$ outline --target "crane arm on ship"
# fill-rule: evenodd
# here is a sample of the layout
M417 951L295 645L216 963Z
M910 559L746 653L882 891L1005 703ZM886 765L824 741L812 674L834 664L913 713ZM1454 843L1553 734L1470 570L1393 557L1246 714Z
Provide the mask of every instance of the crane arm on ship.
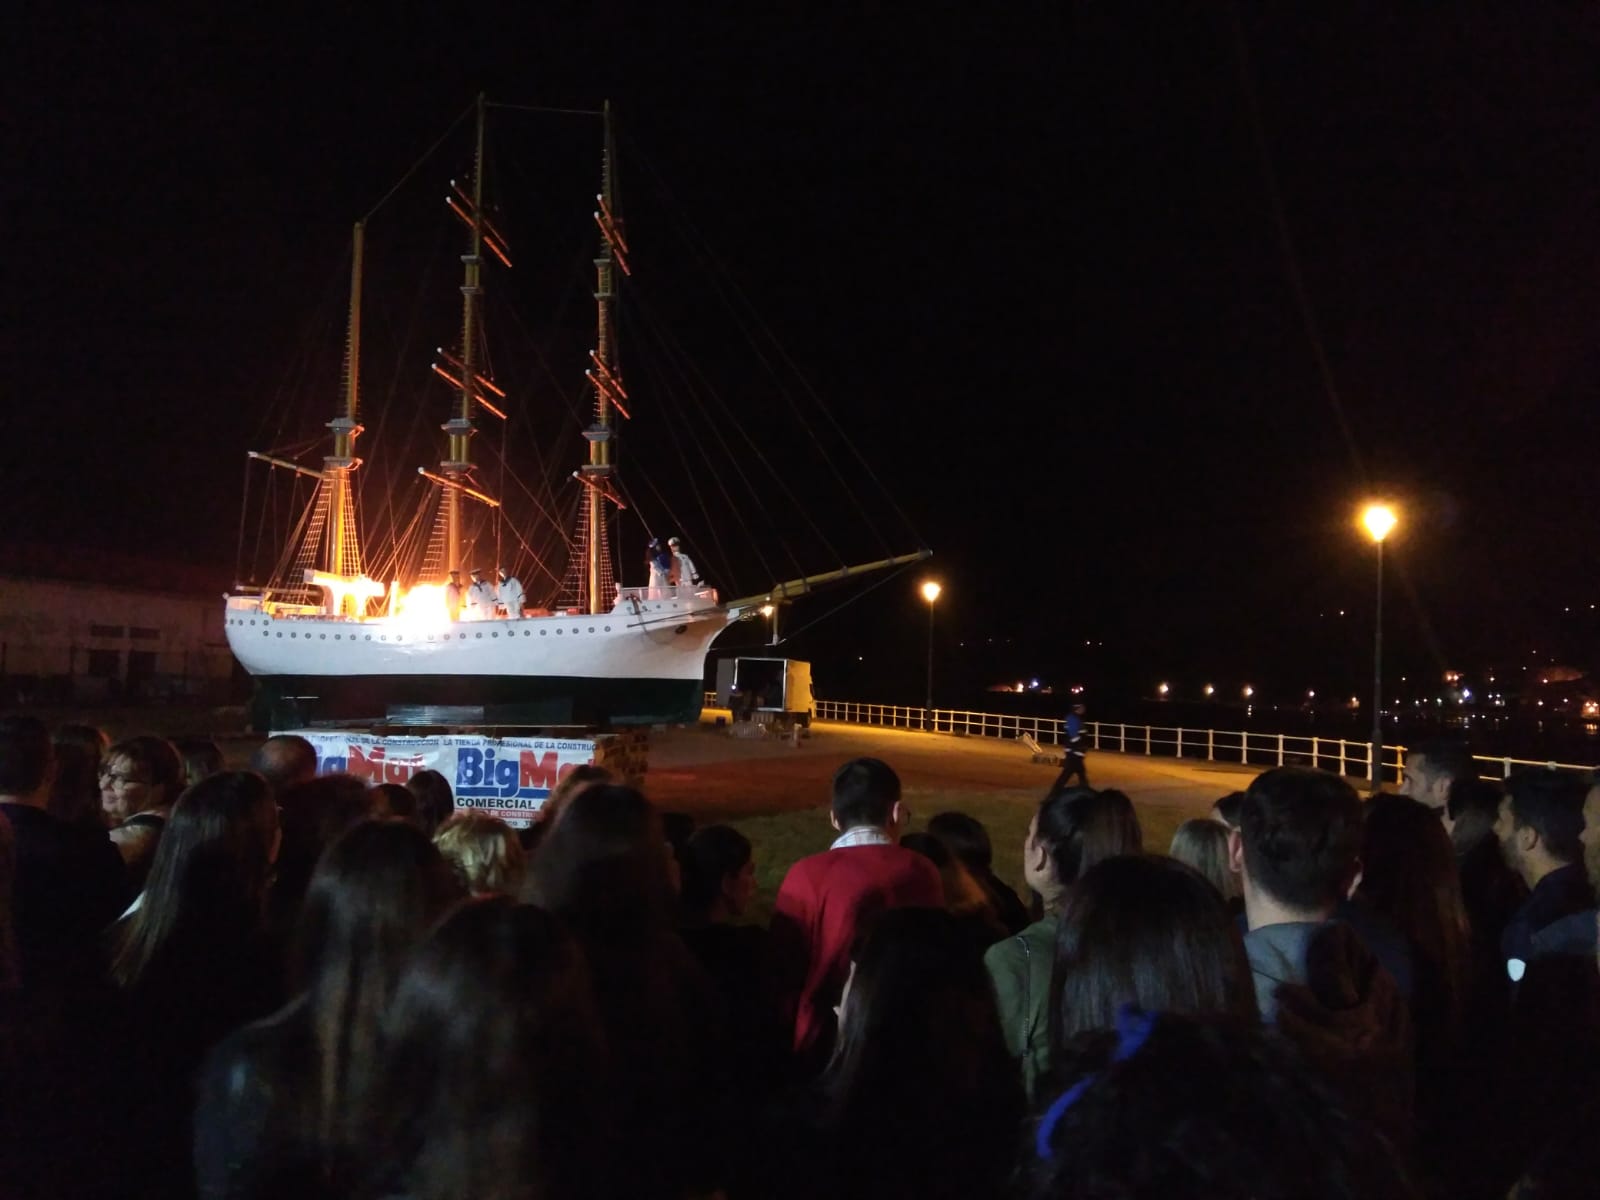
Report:
M787 601L808 593L823 585L890 568L920 562L932 556L932 550L923 549L913 553L892 557L861 565L844 567L831 571L776 584L765 592L739 598L726 603L725 607L732 619L739 620L751 618L758 614L763 606Z

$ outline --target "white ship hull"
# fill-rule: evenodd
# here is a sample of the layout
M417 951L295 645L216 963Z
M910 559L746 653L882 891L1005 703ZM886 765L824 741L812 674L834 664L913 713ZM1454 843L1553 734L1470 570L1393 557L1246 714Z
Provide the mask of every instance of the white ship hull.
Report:
M711 644L732 619L711 591L626 589L610 613L560 614L496 620L424 623L392 618L352 619L264 604L256 597L229 597L224 626L233 654L260 685L261 699L271 710L263 719L277 726L294 719L526 725L601 726L697 720L704 695L704 662Z

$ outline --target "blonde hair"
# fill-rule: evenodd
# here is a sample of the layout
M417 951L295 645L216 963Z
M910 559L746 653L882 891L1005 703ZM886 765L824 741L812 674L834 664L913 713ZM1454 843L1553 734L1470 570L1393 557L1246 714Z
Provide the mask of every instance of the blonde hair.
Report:
M516 832L503 821L478 810L467 810L454 815L440 827L433 841L441 854L450 864L466 887L475 895L490 893L515 894L520 886L526 869L526 857Z
M1207 819L1191 819L1182 823L1175 832L1170 849L1170 856L1195 870L1213 884L1226 901L1241 895L1240 881L1230 868L1228 846L1229 830L1218 821Z

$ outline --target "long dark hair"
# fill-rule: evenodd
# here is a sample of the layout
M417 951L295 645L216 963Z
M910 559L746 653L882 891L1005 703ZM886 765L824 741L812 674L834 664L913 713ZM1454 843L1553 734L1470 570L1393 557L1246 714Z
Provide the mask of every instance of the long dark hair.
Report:
M1097 863L1112 856L1139 853L1142 848L1142 837L1137 816L1128 797L1117 790L1096 791L1087 787L1068 787L1052 791L1041 803L1037 814L1036 835L1038 841L1048 847L1057 883L1062 889L1070 888L1084 873Z
M573 797L532 858L524 898L563 917L587 939L630 942L667 927L672 894L667 864L668 852L658 811L637 790L619 785L591 784Z
M64 821L104 832L108 823L101 802L99 773L102 755L110 742L105 733L96 727L79 724L59 726L51 736L57 770L47 803L47 811Z
M1470 932L1453 845L1434 810L1409 797L1383 793L1366 806L1362 852L1363 874L1357 893L1371 907L1389 919L1408 940L1426 972L1428 988L1435 993L1425 999L1438 1005L1437 1015L1445 1020L1447 1029L1454 1030L1461 1018L1470 967Z
M1006 1176L1024 1109L1020 1075L1005 1049L992 984L971 939L948 911L924 908L901 908L884 911L870 926L857 951L833 1056L819 1084L825 1101L824 1124L833 1139L838 1165L846 1179L865 1171L868 1163L889 1163L882 1195L993 1195ZM885 1137L899 1139L898 1148L885 1148Z
M121 987L133 987L158 958L168 955L203 955L208 948L235 945L239 938L259 933L276 831L275 810L266 780L252 772L226 772L206 779L180 795L157 847L139 909L114 929L111 974Z
M432 843L415 827L399 822L368 822L356 825L339 837L322 857L309 883L292 960L295 987L305 994L318 1062L317 1080L306 1080L306 1092L317 1096L316 1136L325 1147L351 1145L364 1081L362 1071L377 1062L382 1020L409 955L460 891L452 872Z
M606 1163L597 1148L607 1131L602 1099L606 1080L605 1059L588 972L576 943L552 915L501 896L468 901L444 921L413 957L402 975L385 1023L387 1043L380 1083L366 1111L373 1140L367 1159L382 1172L370 1194L388 1196L398 1191L414 1200L533 1200L606 1194Z
M1232 1015L1242 1020L1259 1020L1251 973L1238 927L1215 888L1194 870L1172 859L1122 855L1099 862L1079 879L1064 907L1058 928L1051 992L1052 1055L1059 1060L1068 1042L1082 1034L1113 1028L1118 1010L1126 1003L1161 1012Z

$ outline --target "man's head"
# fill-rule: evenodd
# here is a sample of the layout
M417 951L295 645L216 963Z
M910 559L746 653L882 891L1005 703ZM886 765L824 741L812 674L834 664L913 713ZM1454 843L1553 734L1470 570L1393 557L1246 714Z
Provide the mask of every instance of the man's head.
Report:
M1400 793L1437 810L1446 807L1451 786L1454 782L1475 778L1476 772L1473 761L1465 745L1452 739L1440 738L1420 742L1406 753Z
M508 577L507 569L503 566L496 566L496 572L497 578L501 581L505 581Z
M29 716L8 716L0 719L0 795L10 800L42 807L52 780L54 762L50 732L43 722Z
M470 577L475 582L480 581L482 573L481 569L477 568L472 568L470 571Z
M1584 849L1585 864L1591 885L1600 893L1600 769L1592 774L1583 809L1584 826L1581 838Z
M1239 831L1229 835L1233 869L1240 870L1251 929L1288 920L1324 920L1358 880L1362 821L1361 803L1355 791L1338 776L1306 768L1286 767L1265 772L1252 782L1241 805Z
M881 827L893 837L902 820L901 783L893 769L878 758L862 757L846 763L835 772L832 785L832 822L840 832L863 826Z
M668 539L668 546L675 550L681 546L681 541L677 536L673 536Z
M314 747L305 739L296 735L286 734L269 737L252 756L251 768L265 777L276 793L293 785L311 780L317 774L317 757Z
M460 580L460 571L453 569L448 572L450 582L453 584L459 584Z
M1072 706L1071 711L1080 716L1084 714L1086 710L1085 705L1081 703L1077 703Z
M1531 888L1555 869L1582 861L1584 852L1582 840L1587 779L1579 775L1550 768L1533 768L1517 772L1508 779L1495 830L1506 862Z

